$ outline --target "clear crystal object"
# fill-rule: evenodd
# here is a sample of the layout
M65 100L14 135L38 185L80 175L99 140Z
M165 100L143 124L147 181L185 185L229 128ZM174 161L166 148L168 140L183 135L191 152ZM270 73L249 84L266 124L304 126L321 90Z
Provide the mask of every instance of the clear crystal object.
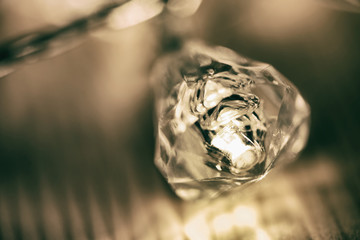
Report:
M152 76L156 98L157 124L157 145L155 163L179 197L188 200L203 197L213 197L225 191L229 191L246 183L258 181L264 177L276 164L294 159L303 148L307 140L309 129L310 108L294 85L278 72L271 65L247 59L224 47L208 47L199 43L190 42L180 51L170 54L157 62Z

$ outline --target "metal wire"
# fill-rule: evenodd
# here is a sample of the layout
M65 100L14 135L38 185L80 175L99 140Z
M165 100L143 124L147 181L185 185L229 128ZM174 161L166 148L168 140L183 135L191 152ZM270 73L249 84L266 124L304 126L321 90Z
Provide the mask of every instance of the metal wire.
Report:
M132 0L124 0L122 1L104 6L98 11L93 14L86 17L78 19L63 27L50 31L39 31L19 36L7 42L0 45L0 78L4 77L18 68L20 64L38 62L38 61L56 56L77 46L82 43L86 34L97 30L107 25L109 18L115 10L117 10Z

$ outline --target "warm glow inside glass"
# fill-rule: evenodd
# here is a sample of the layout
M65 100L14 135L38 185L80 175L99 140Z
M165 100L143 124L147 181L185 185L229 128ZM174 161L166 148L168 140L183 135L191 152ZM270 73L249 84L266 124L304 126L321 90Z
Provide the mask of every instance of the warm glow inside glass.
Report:
M296 88L270 65L252 61L240 56L228 49L220 47L210 48L197 43L188 43L181 52L172 54L160 61L155 69L154 80L157 99L156 103L158 120L158 145L156 163L163 174L179 196L185 199L192 199L200 197L212 197L241 185L261 179L271 169L275 162L293 159L303 147L307 139L308 129L308 120L310 112L308 105L301 96Z

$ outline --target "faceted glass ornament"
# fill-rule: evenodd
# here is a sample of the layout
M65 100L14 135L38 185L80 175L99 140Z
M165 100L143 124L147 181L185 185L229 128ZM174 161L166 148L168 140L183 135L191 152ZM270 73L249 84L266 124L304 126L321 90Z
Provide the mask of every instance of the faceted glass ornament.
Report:
M213 197L222 192L231 190L244 184L262 179L275 164L294 159L303 148L307 140L309 125L310 108L294 85L274 69L271 65L247 59L224 47L208 47L198 43L191 42L184 46L182 50L171 54L158 61L152 74L156 98L157 122L157 147L155 159L155 163L175 191L177 195L184 199L193 199L201 197Z

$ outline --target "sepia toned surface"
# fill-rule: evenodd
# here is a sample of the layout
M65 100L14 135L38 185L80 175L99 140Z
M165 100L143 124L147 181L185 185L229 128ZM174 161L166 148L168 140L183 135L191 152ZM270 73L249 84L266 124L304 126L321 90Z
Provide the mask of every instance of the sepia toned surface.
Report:
M309 143L298 160L269 174L264 180L243 190L210 201L184 202L175 196L153 163L155 142L153 94L150 88L149 73L164 44L164 15L121 31L105 31L89 35L81 46L55 58L22 66L15 72L0 80L0 239L212 239L360 239L360 206L359 151L360 117L359 110L360 40L360 15L308 2L278 0L266 1L209 1L204 2L192 17L184 19L170 18L165 20L174 33L199 38L211 45L222 45L257 60L271 63L296 85L313 110ZM30 22L35 16L28 17L15 8L12 13L1 11L0 36L6 38L30 30L43 26L44 22Z

